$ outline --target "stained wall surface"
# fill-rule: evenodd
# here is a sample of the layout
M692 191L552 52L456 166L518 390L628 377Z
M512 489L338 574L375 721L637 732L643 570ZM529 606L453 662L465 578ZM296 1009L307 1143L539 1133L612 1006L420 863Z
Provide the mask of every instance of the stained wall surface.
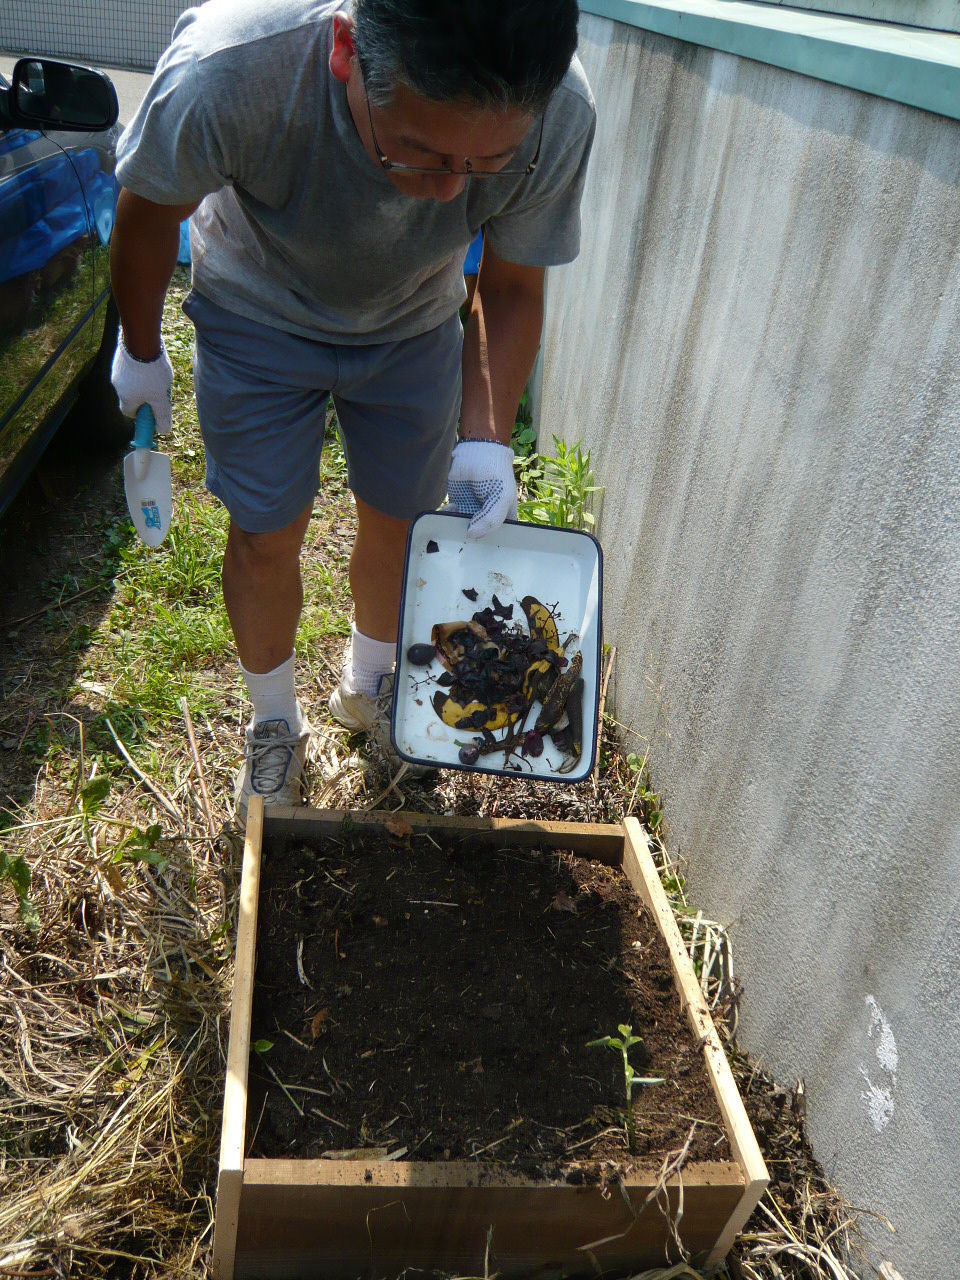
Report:
M584 239L579 261L549 274L539 426L588 445L605 492L601 516L607 638L618 646L616 700L618 715L644 737L670 825L669 842L688 861L693 900L731 924L744 995L741 1038L783 1082L806 1078L810 1130L820 1162L853 1201L889 1215L898 1235L874 1234L907 1280L941 1280L960 1273L960 441L960 125L947 119L593 17L582 20L581 55L598 101L600 124L584 202Z

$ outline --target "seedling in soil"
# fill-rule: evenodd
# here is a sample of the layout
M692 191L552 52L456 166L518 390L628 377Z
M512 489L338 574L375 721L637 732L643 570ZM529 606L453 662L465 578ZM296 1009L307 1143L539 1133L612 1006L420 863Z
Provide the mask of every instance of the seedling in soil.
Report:
M619 1037L607 1036L589 1042L586 1047L607 1047L622 1054L624 1071L626 1106L623 1112L629 1152L634 1153L636 1143L632 1104L632 1094L634 1087L659 1085L665 1083L665 1079L661 1077L643 1077L636 1075L628 1057L630 1048L642 1043L642 1037L632 1035L632 1025L618 1024Z

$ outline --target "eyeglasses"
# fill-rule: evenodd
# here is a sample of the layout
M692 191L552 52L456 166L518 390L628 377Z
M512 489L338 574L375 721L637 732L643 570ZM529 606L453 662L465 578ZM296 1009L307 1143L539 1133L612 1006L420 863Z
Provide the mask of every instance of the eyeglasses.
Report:
M464 157L464 169L453 168L445 164L430 167L416 166L390 160L383 151L377 139L374 127L370 99L364 82L364 90L372 141L380 165L387 172L427 175L451 175L484 178L531 175L536 169L542 145L544 118L541 113L538 141L535 153L531 160L521 169L502 168L495 170L479 170L474 167L468 157Z

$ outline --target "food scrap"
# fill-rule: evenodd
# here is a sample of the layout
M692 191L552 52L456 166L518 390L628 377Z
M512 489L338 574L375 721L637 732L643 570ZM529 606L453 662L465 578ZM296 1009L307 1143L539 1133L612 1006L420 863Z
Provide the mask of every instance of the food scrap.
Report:
M425 667L436 657L444 668L430 703L438 717L449 727L475 735L460 744L459 761L470 768L482 757L503 752L505 768L521 769L520 762L541 757L548 737L565 758L556 772L569 773L581 758L584 686L581 651L568 660L564 649L574 637L561 644L554 611L530 594L519 601L527 626L513 622L514 605L504 605L494 593L491 605L474 612L471 618L438 623L432 627L431 644L417 643L408 648L407 658L412 666ZM468 588L462 594L475 603L477 590ZM540 706L534 723L527 723L535 705Z

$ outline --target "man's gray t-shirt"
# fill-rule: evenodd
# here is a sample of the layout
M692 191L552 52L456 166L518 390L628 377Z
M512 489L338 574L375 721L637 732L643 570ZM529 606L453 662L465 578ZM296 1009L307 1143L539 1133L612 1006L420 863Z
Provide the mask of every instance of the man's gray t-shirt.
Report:
M329 70L334 14L343 8L342 0L211 0L181 17L138 112L120 140L117 176L124 187L156 203L179 206L206 197L192 220L193 282L198 291L231 311L276 327L332 343L362 344L398 340L431 330L454 313L465 298L462 267L464 251L482 225L492 250L508 262L546 267L571 261L579 250L579 206L595 123L594 101L577 59L546 110L540 159L533 175L467 179L464 192L447 204L403 195L363 148L346 101L346 88ZM524 140L509 167L520 167L533 157L539 132L539 120Z

